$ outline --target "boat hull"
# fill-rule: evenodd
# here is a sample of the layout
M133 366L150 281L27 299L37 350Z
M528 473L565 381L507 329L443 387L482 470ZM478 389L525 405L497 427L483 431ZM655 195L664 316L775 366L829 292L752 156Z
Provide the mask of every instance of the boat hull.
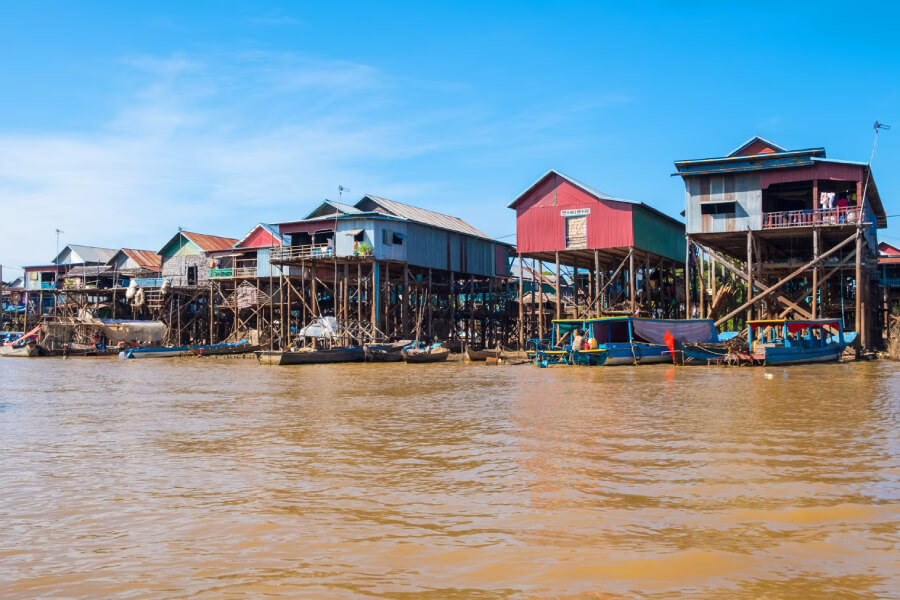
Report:
M256 354L260 364L275 365L327 364L336 363L364 362L365 358L365 350L360 347L327 350L303 351L257 351Z
M119 359L136 359L159 358L167 358L178 357L188 352L189 346L181 346L179 347L153 348L136 348L124 350L119 353Z
M222 344L194 346L189 346L191 354L198 356L229 355L251 353L260 349L260 345L252 345L248 343L242 344Z
M821 348L766 348L762 358L765 365L788 365L833 362L840 362L845 346L843 345L835 345Z
M466 345L465 352L466 360L473 362L482 362L487 360L487 358L499 358L500 354L500 349L492 349L474 350L467 346Z
M431 351L403 351L402 356L404 361L408 363L430 363L445 362L450 354L449 349L443 348L442 348Z
M671 362L671 355L666 347L653 344L626 344L602 344L596 350L582 351L574 351L572 360L575 364L587 366L611 366L638 365Z

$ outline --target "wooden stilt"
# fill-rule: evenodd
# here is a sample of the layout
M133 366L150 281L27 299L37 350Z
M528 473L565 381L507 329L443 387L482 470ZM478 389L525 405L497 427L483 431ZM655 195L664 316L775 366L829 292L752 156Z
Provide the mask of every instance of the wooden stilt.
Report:
M628 277L630 309L630 314L634 315L636 311L636 300L635 296L636 292L635 280L634 257L634 247L631 247L629 254L629 264Z
M561 299L560 276L560 267L559 252L556 250L555 257L555 276L556 312L556 319L561 319Z
M518 292L518 336L519 350L524 349L524 300L523 296L524 292L524 265L521 253L519 253L518 256L519 271Z

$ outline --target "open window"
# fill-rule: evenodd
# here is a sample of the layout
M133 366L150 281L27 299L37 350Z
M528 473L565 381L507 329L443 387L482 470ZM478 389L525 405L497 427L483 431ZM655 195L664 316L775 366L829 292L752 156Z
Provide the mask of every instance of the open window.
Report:
M186 272L186 276L187 282L186 284L188 287L197 285L197 266L188 266Z

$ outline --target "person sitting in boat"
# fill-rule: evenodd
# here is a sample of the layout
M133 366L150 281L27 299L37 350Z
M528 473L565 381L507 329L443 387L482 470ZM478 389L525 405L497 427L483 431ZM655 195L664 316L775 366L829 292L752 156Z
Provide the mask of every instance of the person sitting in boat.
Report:
M572 342L572 350L584 350L584 339L582 331L579 329L574 330L574 336Z

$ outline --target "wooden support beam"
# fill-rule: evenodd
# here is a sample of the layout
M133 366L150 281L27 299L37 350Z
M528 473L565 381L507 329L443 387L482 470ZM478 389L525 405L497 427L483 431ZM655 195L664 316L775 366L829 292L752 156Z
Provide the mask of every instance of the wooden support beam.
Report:
M634 256L634 247L631 247L628 254L629 266L628 276L629 280L629 290L630 312L633 316L635 314L636 306L636 300L635 296L636 292L635 279Z
M764 289L755 297L749 300L716 322L717 327L755 303L770 295L784 284L834 253L843 247L856 239L859 250L859 233L857 232L819 256L780 280L775 284ZM858 255L857 257L857 264L859 264Z
M555 275L556 279L555 283L556 305L556 319L561 319L561 300L560 277L560 268L559 253L560 252L556 251L555 256Z
M520 350L524 348L524 301L523 297L524 291L524 265L521 253L518 254L519 268L520 270L518 286L518 313L519 317L518 328L518 334L519 348Z
M689 264L690 266L691 247L693 243L690 236L686 236L686 252L683 271L684 275L685 295L685 305L684 318L687 319L691 318L690 303L690 271Z
M746 280L746 274L733 265L728 262L726 258L715 251L708 248L704 248L710 257L727 270L737 277ZM776 292L772 294L776 300L796 311L802 318L811 318L811 314L802 307L798 305L785 295ZM766 285L760 280L754 279L754 285L762 290Z
M754 278L753 273L753 240L752 231L748 229L746 244L747 260L746 264L747 270L747 275L746 279L747 283L747 311L746 320L748 321L753 319L753 282Z

